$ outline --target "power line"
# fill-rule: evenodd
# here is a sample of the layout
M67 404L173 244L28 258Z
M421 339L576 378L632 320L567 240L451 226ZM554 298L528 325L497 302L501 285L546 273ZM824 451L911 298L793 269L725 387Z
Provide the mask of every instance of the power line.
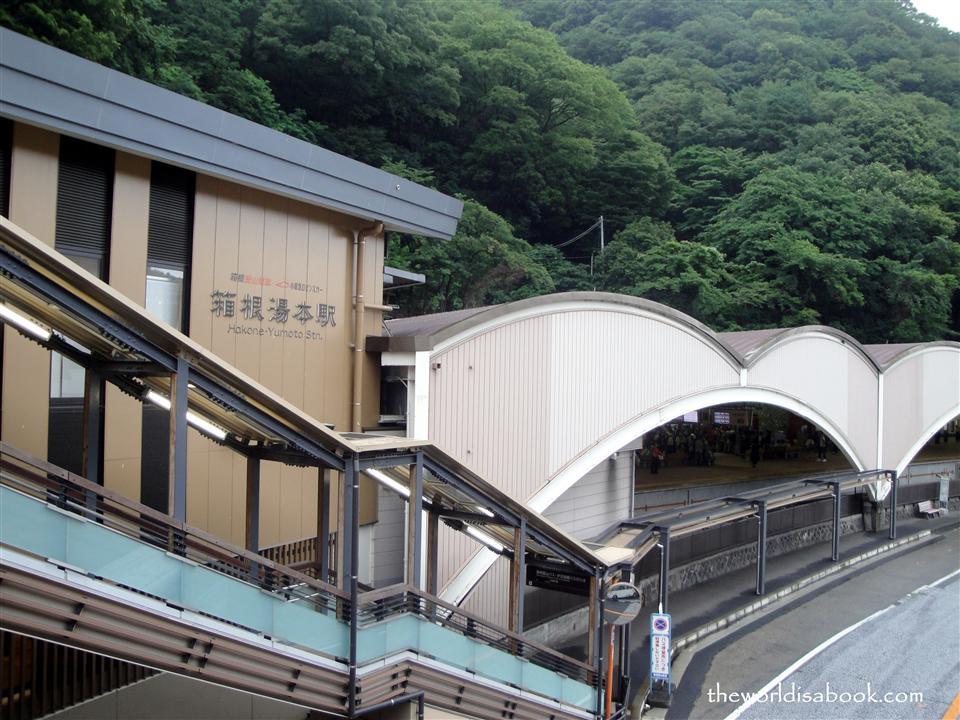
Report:
M598 227L601 227L601 238L602 236L602 231L603 217L601 216L595 223L576 236L566 241L555 246L559 249L567 246L582 238Z

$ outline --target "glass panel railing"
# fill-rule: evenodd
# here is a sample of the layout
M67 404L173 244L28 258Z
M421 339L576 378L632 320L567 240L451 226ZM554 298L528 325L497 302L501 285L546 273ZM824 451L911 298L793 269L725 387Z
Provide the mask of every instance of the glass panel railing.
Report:
M593 667L485 622L480 618L404 584L362 594L359 601L358 664L368 663L401 651L408 651L427 656L445 664L509 686L522 689L568 705L590 710L595 709L597 677Z

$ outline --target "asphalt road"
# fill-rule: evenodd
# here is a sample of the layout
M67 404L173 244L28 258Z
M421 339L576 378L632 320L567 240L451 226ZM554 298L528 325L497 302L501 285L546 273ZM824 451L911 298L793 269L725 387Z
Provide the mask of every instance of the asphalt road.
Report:
M940 719L960 688L960 574L931 587L924 587L960 569L960 529L955 527L919 545L864 566L859 566L785 604L778 604L746 625L738 626L684 657L682 674L670 709L666 713L667 720L702 719L721 720L738 711L744 720L790 720L809 717L821 720ZM745 709L742 694L766 690L766 696ZM820 646L857 623L863 623L819 651ZM816 653L797 667L796 662L809 653ZM663 711L652 711L648 717L663 717Z

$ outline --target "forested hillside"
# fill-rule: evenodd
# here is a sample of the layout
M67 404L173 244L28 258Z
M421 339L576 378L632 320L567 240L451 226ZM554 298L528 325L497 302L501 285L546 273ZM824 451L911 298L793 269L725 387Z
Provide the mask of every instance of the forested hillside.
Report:
M1 3L0 24L465 199L467 204L458 234L451 242L392 237L389 263L427 273L429 285L394 293L406 314L453 309L562 290L594 288L638 295L670 304L721 330L826 322L871 343L960 337L960 37L896 0L461 0L39 0ZM564 246L602 215L607 243L601 254L597 229Z

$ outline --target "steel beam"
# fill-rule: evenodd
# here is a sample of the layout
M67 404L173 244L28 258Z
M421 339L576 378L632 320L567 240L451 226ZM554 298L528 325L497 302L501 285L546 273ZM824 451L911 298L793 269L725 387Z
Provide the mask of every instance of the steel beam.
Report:
M423 453L399 453L401 454L380 455L360 458L360 470L379 468L392 468L401 465L412 465L416 464L418 455Z
M282 439L308 456L322 460L325 465L334 469L342 470L344 466L344 459L313 441L307 436L288 427L253 405L237 394L219 385L192 369L190 373L190 380L197 388L222 405L259 425L270 433ZM308 461L303 465L310 465Z
M187 395L189 372L188 364L185 358L178 357L176 363L176 372L170 376L170 399L171 405L169 413L169 466L170 470L168 511L177 521L186 522L187 427Z
M176 359L169 353L161 349L140 335L113 319L93 305L78 298L46 277L31 268L25 262L0 247L0 270L9 277L18 280L50 303L70 312L76 317L97 327L104 336L130 348L139 354L160 365L170 373L176 370Z

